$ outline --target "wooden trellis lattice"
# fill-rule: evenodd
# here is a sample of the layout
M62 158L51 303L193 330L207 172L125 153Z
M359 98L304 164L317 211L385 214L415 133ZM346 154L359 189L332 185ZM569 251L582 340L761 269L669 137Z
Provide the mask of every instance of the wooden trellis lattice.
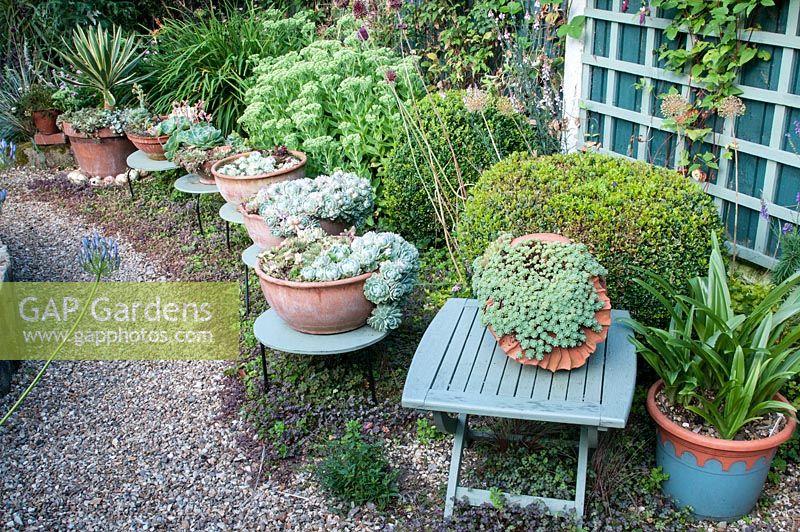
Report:
M739 83L747 110L744 116L734 119L716 120L714 131L701 142L678 144L678 136L664 128L658 96L673 87L690 99L689 78L664 69L657 52L662 43L668 43L662 32L671 21L660 13L651 13L641 24L638 13L642 0L630 0L626 13L621 12L622 0L573 0L571 15L582 14L588 18L582 40L568 42L565 71L565 107L567 116L574 119L570 146L579 148L589 142L599 143L599 151L674 168L680 150L687 149L691 154L712 151L719 156L735 139L739 148L739 218L737 239L739 256L767 267L774 266L780 228L786 222L798 222L797 195L800 190L800 134L795 132L795 124L800 122L800 0L785 0L757 15L762 30L744 37L772 55L769 61L753 60L741 73ZM734 228L735 164L724 157L718 157L720 169L704 187L714 197L730 235ZM762 199L766 202L770 216L768 221L759 216Z

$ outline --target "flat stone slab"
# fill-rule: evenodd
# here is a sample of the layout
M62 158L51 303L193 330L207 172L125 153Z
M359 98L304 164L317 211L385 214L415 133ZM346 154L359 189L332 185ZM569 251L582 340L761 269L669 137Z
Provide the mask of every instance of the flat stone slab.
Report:
M148 157L145 153L140 150L138 150L127 157L126 162L130 168L140 170L152 172L157 172L178 169L177 165L170 161L164 160L155 160Z
M388 332L381 332L366 325L358 329L343 333L324 335L315 335L299 332L291 328L277 314L273 309L269 309L258 317L254 324L254 335L263 346L286 353L322 356L346 353L357 351L378 343L387 336Z
M67 140L65 134L62 132L58 133L50 134L36 133L34 136L34 143L39 146L48 145L57 145L66 144Z
M222 219L230 223L239 224L244 224L243 216L238 210L238 205L233 203L227 203L220 208L219 215Z
M179 191L191 194L203 194L218 193L218 188L216 184L207 184L201 183L198 176L194 174L188 174L176 180L173 186Z
M242 261L250 268L255 268L257 261L258 255L262 252L262 248L261 248L255 244L253 244L245 250L242 254Z

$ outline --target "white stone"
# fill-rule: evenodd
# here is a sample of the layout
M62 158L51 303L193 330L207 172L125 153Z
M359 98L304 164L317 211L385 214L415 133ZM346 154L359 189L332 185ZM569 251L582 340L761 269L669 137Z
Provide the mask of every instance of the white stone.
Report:
M67 178L72 182L76 184L80 184L86 182L88 177L77 169L72 171L67 174Z
M128 177L132 182L135 181L139 178L139 171L135 169L133 169L128 172Z
M127 174L123 173L118 175L115 178L115 183L118 185L123 185L127 183L128 179Z
M105 176L107 177L103 178L102 182L104 186L109 186L114 184L115 182L115 177L113 176Z
M89 184L92 186L99 186L103 183L102 182L101 178L98 176L94 176L89 179Z

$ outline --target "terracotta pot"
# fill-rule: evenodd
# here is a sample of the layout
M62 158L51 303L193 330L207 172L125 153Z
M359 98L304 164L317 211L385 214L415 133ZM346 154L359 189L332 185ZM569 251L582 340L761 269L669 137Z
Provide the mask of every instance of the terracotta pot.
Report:
M46 135L58 133L60 131L56 123L56 119L61 113L61 111L54 109L50 109L46 110L42 110L32 111L32 119L37 130L41 133Z
M164 148L164 145L171 135L157 136L149 136L137 135L126 131L127 138L133 143L135 147L143 152L149 159L161 161L166 160Z
M194 172L198 177L200 183L212 185L215 184L215 180L214 176L211 171L213 164L217 161L206 161Z
M676 424L661 411L656 402L656 395L664 385L660 379L649 389L646 406L650 415L657 425L656 452L657 464L670 478L662 483L662 491L675 500L680 507L691 506L696 516L706 519L734 521L750 512L758 500L777 448L791 437L796 427L796 420L789 416L782 431L767 438L758 440L725 440L697 434ZM777 393L774 399L787 403L786 398Z
M123 135L117 134L108 128L102 129L92 135L88 135L75 131L69 123L63 122L63 131L69 137L72 150L83 173L92 176L115 176L126 172L128 168L126 160L136 149L132 143Z
M250 155L256 152L248 152L221 159L212 166L211 171L214 176L220 193L227 202L239 204L245 201L261 189L273 183L297 179L305 177L306 155L298 150L289 152L301 162L297 166L270 173L251 176L226 176L219 173L217 169L239 158Z
M560 370L570 370L580 367L585 364L589 357L606 338L611 321L611 303L608 297L604 280L598 277L594 277L593 282L599 298L606 305L594 315L603 328L599 333L589 328L583 328L586 339L585 343L579 346L571 348L555 348L540 360L517 357L523 350L520 344L513 335L497 336L491 327L487 327L490 333L494 336L502 350L510 357L523 364L538 366L553 372ZM514 238L511 245L530 240L536 240L547 243L555 242L568 243L573 242L564 236L551 233L535 233ZM492 305L491 301L486 303Z
M264 219L261 215L257 214L248 213L242 205L237 208L243 217L245 227L252 242L264 250L280 245L286 239L283 237L277 237L272 234L271 229L266 223ZM320 226L325 232L331 235L339 235L348 228L346 224L327 220L320 220Z
M328 282L302 282L281 280L265 275L257 262L255 270L259 278L261 288L269 304L288 325L298 331L311 334L332 334L346 332L364 326L375 305L367 300L363 292L365 282L373 273L367 273L356 277Z

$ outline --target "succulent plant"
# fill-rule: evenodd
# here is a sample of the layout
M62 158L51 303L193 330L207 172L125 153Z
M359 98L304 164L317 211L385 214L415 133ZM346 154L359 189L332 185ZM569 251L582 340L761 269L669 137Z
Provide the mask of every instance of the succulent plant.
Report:
M275 183L261 190L245 204L245 208L252 213L258 212L270 227L274 236L279 237L295 236L300 229L319 226L319 220L337 221L352 226L360 226L374 211L374 194L370 181L354 174L338 171L329 176L323 174L315 179L307 178Z
M512 236L504 234L488 247L484 254L474 261L473 291L482 304L482 322L491 327L498 336L513 335L521 345L525 358L541 360L556 347L570 348L581 345L586 339L583 329L588 328L599 332L602 327L594 314L605 306L598 296L592 278L605 275L606 271L595 259L583 244L569 243L545 243L535 240L522 241L512 246Z
M132 107L124 110L122 114L125 122L125 131L133 134L142 136L149 135L149 132L155 125L159 121L158 117L154 115L144 107Z
M125 113L120 111L113 111L105 109L93 108L84 108L73 111L68 111L58 116L57 123L60 127L64 122L69 123L76 132L87 135L91 135L105 128L109 128L115 133L119 135L124 134L125 124Z
M381 232L369 232L359 238L350 234L334 236L328 235L318 228L299 230L297 236L289 238L280 246L267 250L259 256L259 265L263 272L272 277L301 282L315 282L332 281L354 277L369 272L374 272L364 284L364 296L376 306L366 323L379 331L396 329L402 321L402 305L415 286L420 263L417 249L395 233Z
M226 138L222 135L221 131L210 124L202 122L193 125L188 129L180 130L171 135L165 144L165 155L167 159L191 172L197 171L203 164L209 161L215 161L244 151L248 149L242 138L237 135L230 135ZM175 121L179 123L180 118Z
M241 176L252 176L272 173L276 171L295 166L301 162L296 158L290 155L282 156L277 156L270 154L265 155L260 150L246 156L243 156L221 167L217 171L221 174L234 177Z

